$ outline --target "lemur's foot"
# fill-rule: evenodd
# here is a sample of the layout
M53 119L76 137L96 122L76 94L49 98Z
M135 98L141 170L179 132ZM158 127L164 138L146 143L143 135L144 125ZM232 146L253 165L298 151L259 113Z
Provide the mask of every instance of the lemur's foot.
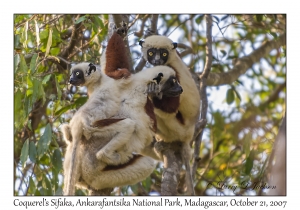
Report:
M104 150L100 150L100 151L96 153L96 155L97 159L98 159L110 165L115 165L120 163L121 159L120 154L116 152L108 152Z

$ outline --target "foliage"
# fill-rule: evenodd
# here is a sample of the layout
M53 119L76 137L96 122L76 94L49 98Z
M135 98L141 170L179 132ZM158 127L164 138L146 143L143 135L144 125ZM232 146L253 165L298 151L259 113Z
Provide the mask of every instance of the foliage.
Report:
M72 115L87 99L85 89L67 88L70 64L85 61L98 63L103 49L107 43L108 25L108 15L38 14L30 15L19 14L14 16L14 129L15 195L62 195L63 171L62 164L66 146L59 131L59 126L70 119ZM201 159L195 177L196 195L226 194L262 194L266 191L259 188L253 189L254 183L267 183L266 176L267 165L274 141L285 109L286 84L286 49L284 45L280 48L273 49L270 54L266 55L235 82L224 86L206 88L209 95L208 124L205 130L200 152ZM233 67L235 59L247 55L258 48L264 41L276 39L285 32L285 15L223 15L213 16L213 60L211 73L228 72ZM172 40L191 46L193 54L184 56L184 60L194 73L202 72L204 66L206 37L205 30L205 20L202 15L159 14L158 34L169 35ZM138 63L141 57L140 49L137 43L142 37L137 34L138 30L145 31L150 25L151 15L131 15L128 20L132 24L128 36L134 67ZM113 194L133 195L146 195L152 192L159 192L162 168L160 163L151 176L141 183L116 189ZM88 192L77 189L77 195L83 195ZM216 93L220 104L216 106L215 97ZM229 187L239 185L235 191Z

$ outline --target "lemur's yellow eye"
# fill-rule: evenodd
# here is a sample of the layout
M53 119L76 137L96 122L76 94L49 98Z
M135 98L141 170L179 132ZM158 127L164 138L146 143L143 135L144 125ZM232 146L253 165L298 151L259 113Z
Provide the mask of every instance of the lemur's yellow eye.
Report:
M149 54L148 52L149 56L153 56L153 52L149 52Z
M76 72L77 77L79 74L79 72Z
M173 79L173 83L176 83L176 81L177 80Z
M163 53L164 58L166 55L167 57L167 53Z

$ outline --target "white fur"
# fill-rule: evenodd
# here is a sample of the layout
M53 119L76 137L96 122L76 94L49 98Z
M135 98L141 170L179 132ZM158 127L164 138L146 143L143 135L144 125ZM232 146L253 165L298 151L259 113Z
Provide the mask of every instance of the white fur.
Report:
M164 72L164 76L159 84L163 84L170 76L174 76L175 72L170 67L155 67L130 76L128 79L115 80L108 77L98 70L89 77L98 82L95 84L89 82L89 78L86 78L86 82L90 99L76 112L69 125L65 125L61 128L68 143L64 164L65 176L65 194L72 195L75 193L74 183L78 182L79 177L83 178L85 185L89 185L95 189L102 189L106 186L112 186L132 184L144 179L152 172L155 166L155 161L147 157L141 157L138 161L131 165L120 170L108 171L100 171L108 164L113 164L117 165L125 163L131 159L133 152L141 153L151 144L154 133L151 129L152 125L152 121L145 112L145 106L147 99L147 86L160 72ZM89 126L95 121L109 118L126 118L126 119L102 128L94 128ZM87 144L79 145L83 135L91 142ZM77 68L86 69L89 63L85 63L75 67ZM152 156L156 156L153 151ZM112 172L116 176L111 176ZM68 142L72 138L72 142ZM90 144L95 146L88 146Z

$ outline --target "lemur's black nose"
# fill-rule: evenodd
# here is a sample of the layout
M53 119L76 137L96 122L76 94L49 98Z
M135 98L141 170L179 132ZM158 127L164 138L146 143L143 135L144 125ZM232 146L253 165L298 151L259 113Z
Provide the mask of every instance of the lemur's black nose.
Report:
M71 77L69 80L69 84L73 84L74 82L74 81Z

